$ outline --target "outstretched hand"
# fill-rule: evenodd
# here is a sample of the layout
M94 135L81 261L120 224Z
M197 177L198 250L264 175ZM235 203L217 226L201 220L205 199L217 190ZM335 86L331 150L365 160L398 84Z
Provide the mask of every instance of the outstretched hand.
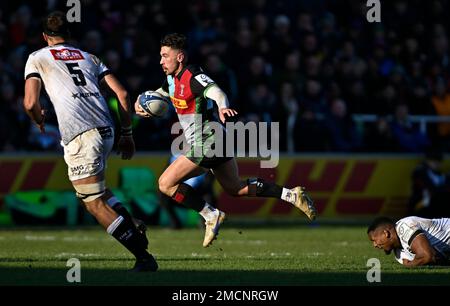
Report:
M222 123L225 123L226 119L226 116L231 117L233 117L239 113L233 109L227 108L222 108L220 109L219 110L219 117Z

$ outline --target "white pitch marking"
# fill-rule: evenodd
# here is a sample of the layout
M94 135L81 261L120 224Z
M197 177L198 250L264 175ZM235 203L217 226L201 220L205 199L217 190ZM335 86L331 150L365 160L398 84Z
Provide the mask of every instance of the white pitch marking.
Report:
M52 241L56 240L56 237L54 236L41 236L25 235L25 240L38 241Z

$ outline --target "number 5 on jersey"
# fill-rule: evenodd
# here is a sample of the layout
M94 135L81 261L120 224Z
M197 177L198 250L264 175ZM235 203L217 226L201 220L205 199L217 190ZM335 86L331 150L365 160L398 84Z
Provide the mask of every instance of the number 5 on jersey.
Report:
M83 73L81 69L79 68L78 63L66 63L66 65L71 75L75 85L80 86L84 86L87 84Z

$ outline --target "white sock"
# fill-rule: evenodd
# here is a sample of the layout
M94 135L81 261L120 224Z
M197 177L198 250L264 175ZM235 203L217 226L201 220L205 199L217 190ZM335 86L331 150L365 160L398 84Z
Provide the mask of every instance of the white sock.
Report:
M295 199L296 198L292 196L292 191L291 189L283 188L282 192L281 199L292 204L294 204Z
M205 205L201 211L198 213L206 220L204 221L208 221L214 218L218 215L219 211L215 208L210 205L211 204L205 203Z

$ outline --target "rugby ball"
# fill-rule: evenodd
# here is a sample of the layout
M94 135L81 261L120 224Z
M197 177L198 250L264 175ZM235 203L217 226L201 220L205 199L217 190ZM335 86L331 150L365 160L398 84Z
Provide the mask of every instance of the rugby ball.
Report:
M166 97L155 91L145 91L144 93L140 94L138 100L140 105L144 111L152 116L157 117L163 117L167 112L169 108L169 103Z

